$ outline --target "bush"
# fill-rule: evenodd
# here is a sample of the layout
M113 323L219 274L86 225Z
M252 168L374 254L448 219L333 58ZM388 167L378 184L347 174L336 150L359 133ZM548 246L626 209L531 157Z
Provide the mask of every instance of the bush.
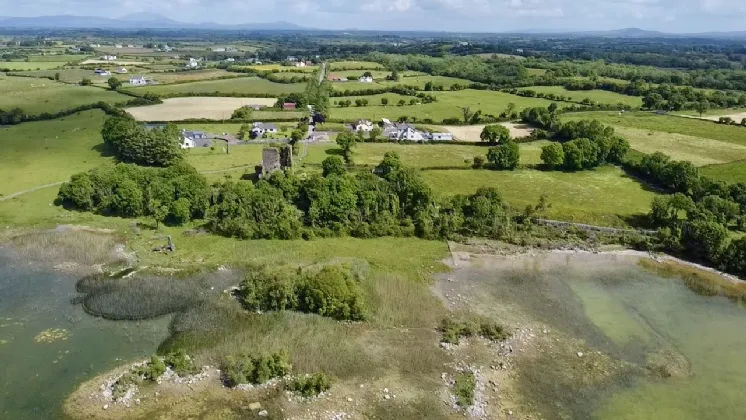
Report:
M248 355L229 356L221 364L221 373L223 382L230 387L234 387L240 384L262 384L267 382L271 379L288 375L291 371L291 367L287 353L284 349L279 352L268 355L260 355L256 356Z
M463 408L471 406L474 402L476 383L475 375L470 371L458 373L455 378L454 391L458 405Z
M182 350L177 350L176 352L168 354L164 359L164 363L174 371L178 376L185 376L198 373L201 371L201 367L196 366L192 358Z
M132 386L137 384L140 382L140 378L133 373L129 372L123 375L113 384L112 389L112 396L114 400L117 400L124 397Z
M472 167L475 169L481 169L484 165L485 161L485 157L481 156L476 156L473 158L473 162Z
M458 345L461 337L467 338L475 335L479 335L491 341L502 341L510 336L505 327L497 324L486 322L479 323L475 321L467 319L463 320L456 320L452 318L444 318L441 323L440 331L442 335L441 342Z
M331 379L326 373L321 372L301 378L295 379L286 385L286 389L300 394L304 397L313 397L327 391L331 388Z
M143 377L147 380L152 381L156 381L159 377L165 373L166 369L166 365L160 357L154 355L151 356L151 360L137 370L137 374Z

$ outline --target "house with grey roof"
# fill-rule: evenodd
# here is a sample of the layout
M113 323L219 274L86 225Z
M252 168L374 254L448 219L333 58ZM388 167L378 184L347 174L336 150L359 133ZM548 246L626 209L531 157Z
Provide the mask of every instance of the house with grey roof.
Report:
M251 130L252 138L261 137L268 133L277 133L278 131L276 124L269 123L255 122Z

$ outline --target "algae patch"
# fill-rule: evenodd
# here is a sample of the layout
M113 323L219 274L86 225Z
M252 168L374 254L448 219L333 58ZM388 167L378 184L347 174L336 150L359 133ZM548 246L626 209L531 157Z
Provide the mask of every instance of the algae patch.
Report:
M68 340L70 334L68 330L60 328L55 328L53 329L48 329L43 331L36 336L35 335L34 341L37 343L50 343L61 340Z

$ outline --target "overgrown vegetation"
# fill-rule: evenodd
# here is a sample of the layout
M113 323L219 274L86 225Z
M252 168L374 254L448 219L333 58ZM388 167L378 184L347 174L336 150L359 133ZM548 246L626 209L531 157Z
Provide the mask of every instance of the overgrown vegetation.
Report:
M471 406L474 402L476 383L476 379L474 375L471 371L465 371L457 373L454 380L453 394L455 395L457 404L461 407L464 408Z
M234 356L228 356L221 364L221 378L226 386L230 387L234 387L241 384L251 384L258 385L263 384L274 378L281 378L287 375L292 371L287 352L283 350L279 352L268 355L253 355L245 354Z
M508 338L510 334L504 326L486 321L482 320L464 319L456 319L449 317L443 319L440 326L441 338L441 342L458 345L461 338L467 338L478 335L492 341L501 341Z
M299 394L304 397L308 398L316 396L331 389L332 381L328 375L322 372L318 372L310 375L294 379L285 385L285 389Z
M177 128L173 125L168 125L162 128L148 128L137 123L134 119L127 117L110 117L105 122L101 132L104 143L112 148L121 162L131 162L143 165L154 166L170 166L176 163L182 158L181 137Z

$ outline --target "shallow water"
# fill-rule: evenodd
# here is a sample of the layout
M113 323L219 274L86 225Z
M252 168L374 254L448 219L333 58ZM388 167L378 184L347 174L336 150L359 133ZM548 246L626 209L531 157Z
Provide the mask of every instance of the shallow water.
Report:
M554 255L549 257L526 257L458 271L455 277L471 286L472 305L479 310L507 318L511 314L517 313L586 343L589 348L642 368L648 367L651 355L664 350L689 364L690 374L666 378L642 373L645 369L623 371L593 389L575 386L556 385L563 380L553 368L558 366L556 360L537 361L540 367L526 366L527 378L521 384L521 391L537 403L544 418L658 420L746 419L746 324L746 308L725 298L700 296L691 291L678 279L662 278L637 266L636 259L589 255L579 256ZM584 363L572 353L568 357L574 363ZM555 409L564 403L564 410Z
M61 403L82 381L129 361L149 356L167 336L170 317L138 322L108 321L85 314L79 305L73 305L70 301L78 295L75 290L76 277L42 269L7 257L0 252L0 361L0 418L7 420L61 418Z

